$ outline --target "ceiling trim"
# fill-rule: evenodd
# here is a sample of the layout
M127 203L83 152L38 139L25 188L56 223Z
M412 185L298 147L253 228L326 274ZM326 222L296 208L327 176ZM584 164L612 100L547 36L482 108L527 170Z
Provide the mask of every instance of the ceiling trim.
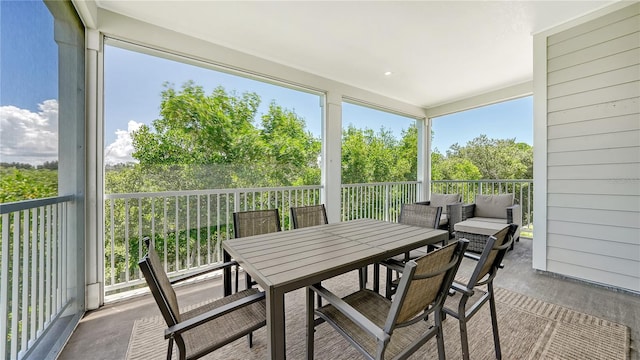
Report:
M531 95L533 94L533 81L528 81L523 83L499 89L463 99L433 107L426 109L427 117L429 118L433 118L484 106Z

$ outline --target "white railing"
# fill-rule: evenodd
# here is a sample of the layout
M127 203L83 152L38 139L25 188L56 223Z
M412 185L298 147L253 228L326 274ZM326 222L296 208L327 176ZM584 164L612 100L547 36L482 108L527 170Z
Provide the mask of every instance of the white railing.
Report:
M0 204L0 249L0 357L8 359L23 358L39 342L65 310L74 295L67 292L70 287L75 288L75 284L67 284L69 272L73 271L68 264L75 260L68 253L70 245L67 240L69 229L68 205L74 200L72 196L59 197Z
M397 221L402 203L416 202L419 198L418 190L420 182L416 181L412 182L377 183L359 184L342 184L342 204L341 219L344 221L362 218L369 218L388 221Z
M320 186L308 186L241 189L221 189L149 193L105 194L105 294L110 295L144 286L144 280L136 264L146 251L143 247L142 237L149 236L164 263L165 271L170 274L185 273L192 272L203 266L222 261L221 242L233 236L233 212L240 211L278 208L280 213L282 228L289 229L293 226L289 218L290 207L320 204Z
M431 191L434 193L457 193L462 194L464 203L474 203L476 194L500 194L513 193L516 201L521 206L522 212L523 230L533 236L533 180L529 179L519 180L437 180L431 182Z
M243 189L222 189L149 193L113 194L105 195L105 291L107 297L145 285L137 263L144 253L142 238L149 236L164 263L165 270L170 274L195 272L199 267L222 261L221 242L233 236L233 212L238 211L279 208L283 229L290 229L289 207L321 204L321 185L311 186ZM342 185L341 198L341 221L362 218L370 218L389 221L397 221L402 203L416 202L419 198L420 181L386 183L352 184ZM432 192L448 193L458 192L463 194L465 202L472 202L476 193L498 193L515 192L523 209L523 217L527 228L531 223L532 180L477 180L471 181L432 181Z

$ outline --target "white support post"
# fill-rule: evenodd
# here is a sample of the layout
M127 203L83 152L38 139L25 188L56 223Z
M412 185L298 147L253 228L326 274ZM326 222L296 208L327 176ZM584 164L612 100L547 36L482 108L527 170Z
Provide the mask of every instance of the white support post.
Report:
M87 138L86 185L87 193L86 200L85 257L86 261L85 268L85 281L86 291L85 298L87 310L97 309L104 301L103 287L104 283L104 262L103 229L104 223L102 206L103 202L102 171L102 118L101 114L102 74L101 68L102 60L102 53L101 34L96 30L86 29L86 110Z
M533 82L534 86L533 109L534 114L533 139L534 144L533 148L534 164L533 174L534 184L534 224L535 234L532 246L532 264L534 269L547 270L547 35L538 33L534 38L534 77Z
M418 140L417 144L418 148L417 155L417 181L420 183L418 189L418 201L425 201L429 199L431 178L431 163L430 159L431 155L431 118L416 119L417 132Z
M326 95L326 103L322 128L322 160L321 165L322 179L321 183L323 187L322 200L326 207L328 222L332 223L340 221L341 207L341 153L342 131L342 96L334 92L328 92Z

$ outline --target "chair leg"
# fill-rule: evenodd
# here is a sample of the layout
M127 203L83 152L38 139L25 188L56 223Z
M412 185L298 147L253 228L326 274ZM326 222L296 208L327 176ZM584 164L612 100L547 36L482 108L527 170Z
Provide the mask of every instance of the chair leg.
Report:
M314 355L314 334L315 330L314 321L314 311L315 307L314 300L314 292L310 288L306 288L306 300L307 304L306 308L307 314L307 332L306 336L307 354L307 359L309 360L313 359Z
M380 289L379 287L380 273L380 266L378 263L374 263L373 266L373 280L372 278L373 284L373 291L377 293L379 293Z
M316 294L316 298L317 306L318 308L322 307L322 297L318 294ZM315 284L313 285L321 286L321 281L320 283Z
M239 290L238 285L239 287L239 266L236 265L235 270L235 292L237 293Z
M461 344L462 358L465 360L469 360L469 349L468 340L467 327L466 320L467 322L466 313L466 303L465 298L462 298L458 308L458 317L459 323Z
M171 360L172 356L173 340L172 336L171 338L169 338L168 348L167 353L167 360Z
M391 294L392 280L392 270L389 268L387 268L386 275L386 282L385 280L386 285L385 292L385 296L387 299L391 299L392 293Z
M246 289L250 289L252 286L252 281L251 276L247 273L245 271L245 275Z
M444 311L440 310L435 312L435 326L437 326L437 330L436 337L437 342L438 356L439 360L444 360L446 359L443 333L442 322L444 315Z
M368 275L368 266L362 267L364 268L359 269L359 286L360 290L361 290L367 287L366 286Z
M249 348L252 348L253 344L253 334L252 332L248 334L247 335L247 339Z
M489 302L492 322L493 333L495 350L496 354L496 359L500 360L502 359L501 354L501 349L498 329L497 316L496 306L494 297L492 281L488 285L488 290L490 294Z

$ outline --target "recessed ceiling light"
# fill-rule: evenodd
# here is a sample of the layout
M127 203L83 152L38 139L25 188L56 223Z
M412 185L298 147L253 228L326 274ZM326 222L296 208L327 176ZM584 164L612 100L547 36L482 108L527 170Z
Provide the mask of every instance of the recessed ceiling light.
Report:
M387 71L383 74L386 76L389 76L393 73L391 71Z

